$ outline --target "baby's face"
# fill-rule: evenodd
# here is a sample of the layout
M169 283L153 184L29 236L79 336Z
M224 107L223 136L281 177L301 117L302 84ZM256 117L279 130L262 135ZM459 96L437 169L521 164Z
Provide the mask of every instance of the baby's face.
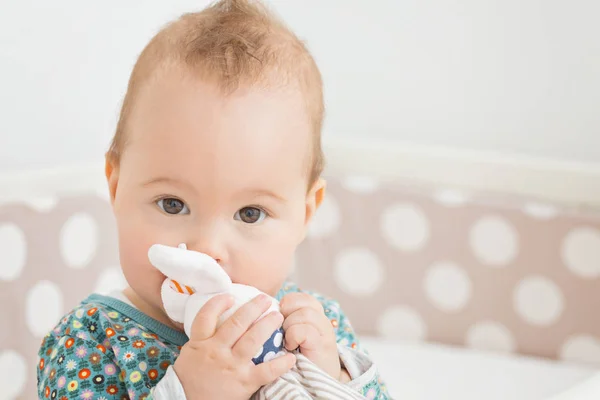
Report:
M315 208L315 198L322 196L322 182L307 194L307 174L309 165L311 130L301 95L293 90L241 90L226 98L210 83L200 81L182 73L164 74L147 85L135 101L135 107L129 119L127 143L118 169L107 170L118 228L121 264L127 281L137 296L154 308L161 309L160 287L165 277L148 262L147 251L155 243L175 246L184 242L189 249L205 253L216 259L234 282L254 286L271 295L275 295L288 274L295 249L304 237L305 227Z

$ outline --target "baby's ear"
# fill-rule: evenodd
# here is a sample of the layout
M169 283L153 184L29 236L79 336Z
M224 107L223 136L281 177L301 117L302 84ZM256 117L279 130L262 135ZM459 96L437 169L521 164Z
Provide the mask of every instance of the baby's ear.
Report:
M316 211L321 204L324 198L326 189L326 181L322 178L318 178L315 182L309 191L306 198L305 226L312 220Z
M111 161L108 153L105 158L105 174L107 181L111 204L115 205L114 204L118 184L119 174L119 167L115 166L113 161Z

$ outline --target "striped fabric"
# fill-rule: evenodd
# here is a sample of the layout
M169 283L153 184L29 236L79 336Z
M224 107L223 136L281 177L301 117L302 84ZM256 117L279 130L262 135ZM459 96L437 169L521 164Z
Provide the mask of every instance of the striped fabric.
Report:
M314 399L341 400L367 400L351 384L347 385L341 383L324 372L300 353L296 353L297 362L294 368L272 383L263 387L252 396L251 400L291 400Z

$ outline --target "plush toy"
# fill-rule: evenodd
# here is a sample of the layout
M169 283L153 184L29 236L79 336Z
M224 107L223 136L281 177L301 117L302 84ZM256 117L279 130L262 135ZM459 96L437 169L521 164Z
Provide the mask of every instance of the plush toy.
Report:
M262 292L257 289L246 285L234 284L216 261L206 254L186 249L185 243L175 247L154 244L148 251L149 262L167 277L160 288L163 304L168 316L174 321L183 323L185 333L190 337L192 324L197 313L208 300L216 295L223 293L230 293L235 299L235 305L222 315L219 321L219 326L241 306ZM320 369L298 351L293 351L297 361L291 370L271 383L262 387L252 396L251 400L267 399L280 400L293 398L299 400L304 399L325 398L331 400L367 400L351 386L343 384ZM252 360L256 365L286 353L283 347L283 331L280 327L265 343ZM279 303L272 298L272 306L258 320L270 312L279 310Z
M151 264L167 277L161 286L161 296L166 313L172 320L183 324L185 333L190 337L192 324L199 310L213 297L219 294L228 293L232 295L235 301L233 306L220 317L218 327L244 304L263 292L255 288L247 285L233 283L227 274L214 259L205 254L187 249L185 244L173 247L157 244L149 248L148 255ZM284 353L283 344L283 331L281 328L276 331L257 353L252 361L256 364L272 359ZM272 297L272 303L269 309L261 316L259 320L272 311L279 311L279 303Z

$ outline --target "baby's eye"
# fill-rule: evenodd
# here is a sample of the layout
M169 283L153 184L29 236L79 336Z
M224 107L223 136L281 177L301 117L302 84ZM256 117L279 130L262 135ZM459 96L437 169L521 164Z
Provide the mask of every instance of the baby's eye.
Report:
M158 200L156 204L165 212L172 215L178 215L189 214L189 210L183 201L175 198L165 198Z
M248 224L252 224L263 221L267 216L265 211L259 208L255 207L245 207L236 212L234 219L243 221Z

